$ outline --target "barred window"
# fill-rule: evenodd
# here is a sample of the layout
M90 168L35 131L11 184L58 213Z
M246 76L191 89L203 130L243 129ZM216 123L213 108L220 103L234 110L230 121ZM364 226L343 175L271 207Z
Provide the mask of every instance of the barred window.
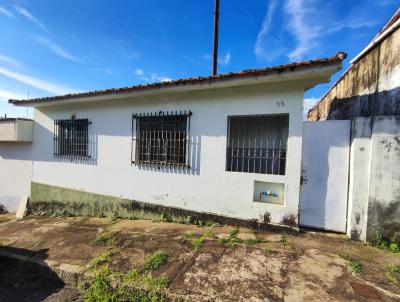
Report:
M136 140L135 152L135 160L131 162L137 164L151 164L175 166L188 166L188 148L191 112L162 112L146 114L133 115L132 130L136 119Z
M262 115L246 116L228 117L228 138L226 168L227 171L268 174L285 175L288 132L289 117L286 113L285 115Z
M88 119L80 119L70 118L72 119L56 120L54 122L54 155L57 157L66 157L77 158L90 157L88 151L88 127L89 123L90 123Z

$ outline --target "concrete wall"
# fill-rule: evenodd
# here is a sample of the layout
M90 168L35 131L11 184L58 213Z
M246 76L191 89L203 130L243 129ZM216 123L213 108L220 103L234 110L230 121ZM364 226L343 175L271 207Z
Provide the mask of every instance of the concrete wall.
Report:
M302 112L303 86L295 83L280 87L268 85L173 94L166 94L138 97L122 101L108 101L100 103L72 104L61 106L38 107L34 112L35 118L33 153L33 181L45 184L139 201L203 212L210 212L237 218L263 220L267 217L274 223L297 223L302 137ZM289 113L289 131L286 176L230 172L225 172L228 116L238 115L275 114ZM131 165L131 113L156 112L160 110L192 110L191 124L190 169L147 167ZM92 123L89 127L89 133L93 158L85 161L71 161L58 159L53 156L53 120L69 118L72 114L79 118L88 118ZM277 182L285 184L285 194L284 205L268 204L253 201L253 190L255 181Z
M339 80L314 108L309 111L308 120L312 121L330 119L351 119L355 117L367 116L394 115L399 114L400 110L400 57L399 53L400 45L400 28L399 28L391 34L362 58L348 69Z
M352 137L350 171L348 233L352 238L371 241L375 241L380 236L390 239L395 238L400 239L400 120L400 116L383 116L379 117L367 117L354 119L352 125Z
M3 205L10 212L15 212L18 206L21 196L28 196L30 193L30 184L32 176L32 143L20 143L0 142L0 205Z
M2 121L0 119L0 141L14 141L15 139L15 121L10 120Z

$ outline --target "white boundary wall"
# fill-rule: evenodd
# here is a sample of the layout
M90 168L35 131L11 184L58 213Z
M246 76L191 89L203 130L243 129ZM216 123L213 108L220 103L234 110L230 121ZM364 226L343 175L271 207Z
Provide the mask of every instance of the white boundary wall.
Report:
M31 154L32 147L32 143L20 143L0 142L0 203L10 212L16 212L21 196L29 196L30 192L30 185L32 174L32 152Z

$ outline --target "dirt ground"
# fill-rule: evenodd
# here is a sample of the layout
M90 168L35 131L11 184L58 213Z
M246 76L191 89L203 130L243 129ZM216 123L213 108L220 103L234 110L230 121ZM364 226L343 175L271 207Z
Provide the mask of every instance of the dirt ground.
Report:
M154 270L154 276L165 276L169 278L168 295L171 300L182 301L400 301L400 285L388 277L384 267L388 265L400 265L400 255L348 240L340 235L308 232L298 235L253 230L242 228L232 237L233 226L221 226L199 227L194 225L138 220L114 220L95 218L57 218L30 216L20 220L11 220L0 217L0 266L4 266L0 273L0 302L2 292L7 292L8 297L16 292L39 297L37 301L79 301L78 291L72 287L75 277L83 274L89 268L91 260L113 247L115 252L108 258L109 267L120 272L128 272L143 264L146 257L160 249L169 255L166 264ZM24 278L26 284L21 284L17 281L7 285L2 280L9 280L10 267L19 267L4 259L10 256L33 260L48 268L56 281L53 288L39 287L35 293L28 283L33 279ZM103 233L112 234L112 243L96 245L92 242ZM349 271L349 258L361 268L357 274ZM204 239L195 250L193 241L200 238ZM72 278L66 276L63 271L72 272ZM360 283L364 290L354 291ZM25 276L31 276L29 269Z

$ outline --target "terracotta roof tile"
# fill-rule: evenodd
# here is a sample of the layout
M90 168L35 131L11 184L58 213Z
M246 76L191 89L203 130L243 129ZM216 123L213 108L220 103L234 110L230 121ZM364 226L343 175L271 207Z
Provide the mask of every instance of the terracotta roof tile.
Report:
M299 62L265 68L244 70L237 72L231 72L214 76L194 77L162 82L143 85L139 85L119 88L115 88L86 92L39 98L24 100L18 100L10 99L9 102L16 105L22 105L26 104L59 101L69 99L81 98L115 94L150 90L171 87L207 83L211 84L217 82L234 79L243 79L248 77L261 76L277 73L277 74L302 68L325 66L339 63L346 58L347 54L343 52L338 52L337 54L329 58L325 58Z

